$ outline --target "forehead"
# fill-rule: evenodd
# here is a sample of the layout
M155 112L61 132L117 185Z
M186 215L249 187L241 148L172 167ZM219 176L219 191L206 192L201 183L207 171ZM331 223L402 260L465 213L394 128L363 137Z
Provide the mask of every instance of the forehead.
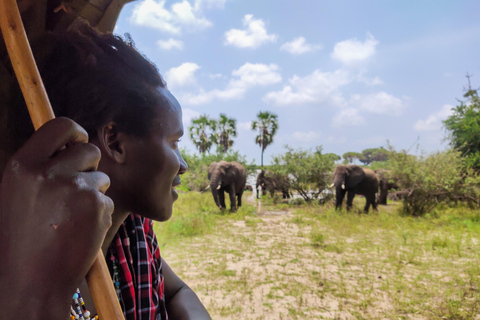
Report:
M171 135L179 133L183 133L182 112L181 106L176 99L167 89L163 88L158 88L157 92L159 96L158 103L156 107L156 117L153 122L153 130L160 133L164 135Z

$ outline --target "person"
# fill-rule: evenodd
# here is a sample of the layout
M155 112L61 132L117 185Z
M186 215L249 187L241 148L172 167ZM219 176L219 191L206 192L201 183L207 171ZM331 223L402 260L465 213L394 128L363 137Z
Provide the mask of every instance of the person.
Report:
M112 216L112 225L106 235L102 247L116 286L118 296L126 319L210 319L209 315L195 293L178 277L161 257L153 229L152 220L165 221L171 217L173 203L178 197L175 187L181 183L180 176L187 171L187 165L181 156L178 147L178 143L183 134L182 113L179 103L167 89L165 83L154 65L134 49L133 44L110 34L98 34L84 24L66 32L49 33L31 44L39 69L56 115L70 118L85 128L90 138L90 142L100 149L101 157L98 169L110 177L111 184L106 193L113 201L115 206ZM11 129L10 146L12 150L21 145L32 132L22 97L17 88L17 93L11 93L8 106L16 110L8 113L8 122ZM87 287L84 282L79 288L92 314L96 312Z
M49 319L65 320L71 301L72 293L86 275L97 255L107 231L111 225L112 200L104 194L110 183L108 176L96 170L100 159L100 151L96 146L87 143L88 137L85 130L69 119L57 118L43 125L9 161L4 170L0 186L0 244L0 304L3 316L18 319L45 319L47 312Z

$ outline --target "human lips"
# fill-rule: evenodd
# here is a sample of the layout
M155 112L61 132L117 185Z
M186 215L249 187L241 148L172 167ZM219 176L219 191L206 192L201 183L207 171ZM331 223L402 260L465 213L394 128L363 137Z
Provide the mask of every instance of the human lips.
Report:
M176 190L175 189L175 187L181 184L181 179L178 177L177 177L173 180L172 185L172 189Z

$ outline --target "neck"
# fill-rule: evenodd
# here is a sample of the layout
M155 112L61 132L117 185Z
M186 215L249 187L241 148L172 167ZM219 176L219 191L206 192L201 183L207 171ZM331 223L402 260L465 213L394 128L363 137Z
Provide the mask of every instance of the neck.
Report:
M118 231L119 228L123 222L127 217L129 214L129 212L120 211L114 211L112 215L112 225L106 234L104 242L102 246L102 250L104 254L104 256L107 252L108 248L113 240L113 239Z

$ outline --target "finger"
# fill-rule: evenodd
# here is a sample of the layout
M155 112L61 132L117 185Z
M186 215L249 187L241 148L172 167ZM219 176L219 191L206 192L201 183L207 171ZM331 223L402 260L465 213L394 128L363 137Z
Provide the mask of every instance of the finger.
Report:
M97 190L103 194L106 192L110 185L110 179L105 173L98 171L94 171L92 172L83 172L78 174L75 181L80 188L91 189Z
M88 143L79 143L70 145L63 150L54 155L48 163L50 170L64 173L68 173L68 171L76 171L80 172L97 170L101 156L101 152L95 145Z
M20 156L25 156L25 159L32 159L31 161L37 162L39 158L49 158L64 147L67 144L73 144L81 142L85 143L88 142L88 134L84 129L72 120L65 118L56 118L46 123L35 132L32 136L17 153Z

